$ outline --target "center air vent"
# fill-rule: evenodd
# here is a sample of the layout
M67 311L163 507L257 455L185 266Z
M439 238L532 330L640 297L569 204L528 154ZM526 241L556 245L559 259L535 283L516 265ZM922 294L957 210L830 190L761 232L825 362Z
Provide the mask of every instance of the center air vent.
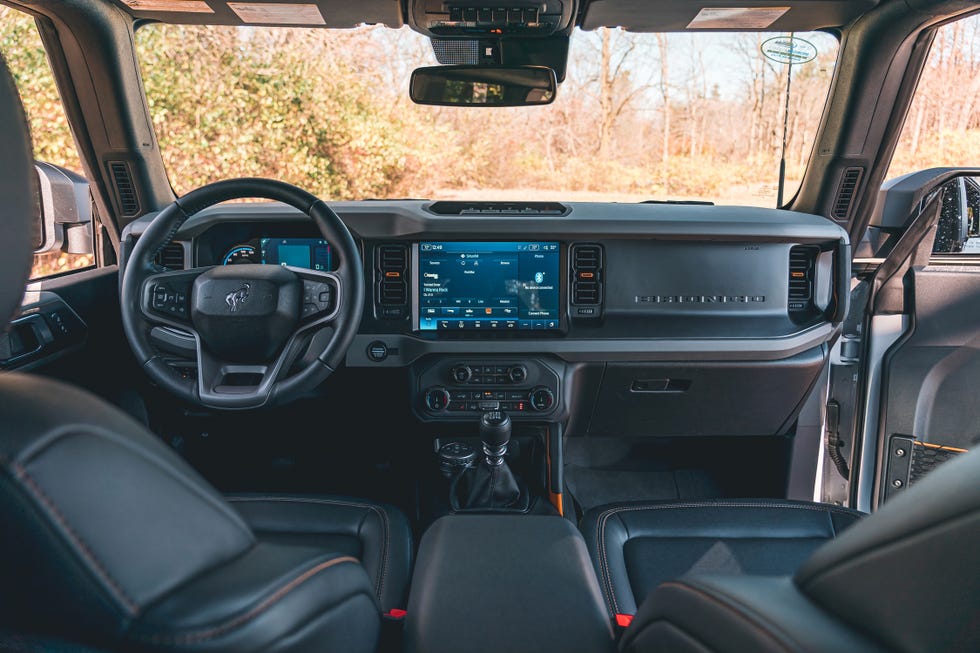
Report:
M805 312L813 307L813 289L814 263L819 250L812 246L795 246L790 249L789 262L789 275L788 308L791 313Z
M407 315L408 293L407 275L408 267L408 255L406 246L399 244L379 246L376 251L377 291L378 317L385 319L402 319Z
M539 216L565 216L569 211L568 207L558 202L486 202L438 201L428 207L430 211L438 215L516 215Z
M603 299L603 251L601 246L596 244L577 244L572 246L571 255L571 294L573 309L573 316L584 318L600 317L601 313L601 307Z
M182 243L174 241L164 247L157 255L155 259L156 263L170 270L177 270L184 269L184 263L185 259L184 252L184 247Z

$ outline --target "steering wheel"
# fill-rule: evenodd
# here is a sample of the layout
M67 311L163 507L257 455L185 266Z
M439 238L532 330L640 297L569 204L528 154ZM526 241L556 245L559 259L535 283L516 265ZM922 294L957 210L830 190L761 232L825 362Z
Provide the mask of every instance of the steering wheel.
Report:
M310 193L281 181L243 178L217 182L192 191L160 211L136 243L123 272L120 293L123 327L138 361L155 382L187 402L218 409L248 409L288 402L313 389L330 375L344 359L361 319L364 301L364 274L358 249L348 228L331 208ZM271 265L245 264L167 271L154 263L156 257L186 220L206 208L228 200L257 197L283 202L303 212L314 222L339 261L334 272ZM171 366L151 342L150 332L165 326L190 333L196 342L196 374L184 376Z

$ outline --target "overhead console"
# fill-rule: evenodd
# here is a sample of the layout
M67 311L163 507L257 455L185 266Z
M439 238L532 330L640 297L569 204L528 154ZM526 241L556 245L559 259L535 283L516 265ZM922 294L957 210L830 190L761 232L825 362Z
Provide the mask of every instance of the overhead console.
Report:
M575 5L574 0L507 0L502 3L491 3L484 0L414 0L410 5L409 21L413 28L431 37L498 38L505 36L538 37L550 36L569 27L572 21Z

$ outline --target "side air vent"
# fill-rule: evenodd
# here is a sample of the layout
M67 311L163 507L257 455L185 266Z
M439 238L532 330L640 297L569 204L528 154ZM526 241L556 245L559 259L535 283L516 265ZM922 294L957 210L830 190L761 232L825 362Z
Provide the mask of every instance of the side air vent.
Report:
M491 202L437 201L428 207L429 211L438 215L516 215L539 216L563 216L569 213L569 208L563 204L556 202Z
M863 168L857 167L846 168L842 176L840 184L837 192L832 214L833 218L837 220L847 220L850 214L851 206L863 173Z
M126 162L117 161L108 163L113 180L121 213L123 217L130 218L137 217L140 213L140 206L138 196L132 178L129 166Z
M171 270L175 270L184 269L184 246L179 242L173 241L164 247L156 257L155 262L160 265Z
M571 293L573 309L573 316L584 318L600 317L601 313L601 307L603 299L603 251L601 245L591 244L577 244L572 246L571 257Z
M402 319L407 315L408 293L407 273L408 269L408 254L406 245L382 245L377 248L376 253L378 317L385 319Z
M813 307L813 284L815 260L819 250L815 247L809 246L795 246L790 249L789 262L789 275L788 308L791 313L797 313L807 311Z

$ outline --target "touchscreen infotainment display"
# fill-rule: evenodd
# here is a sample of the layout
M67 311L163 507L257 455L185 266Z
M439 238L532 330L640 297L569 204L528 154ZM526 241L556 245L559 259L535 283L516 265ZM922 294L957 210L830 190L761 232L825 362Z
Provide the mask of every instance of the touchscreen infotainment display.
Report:
M560 328L560 250L557 242L421 242L419 246L418 263L419 331L485 330L490 331L555 330Z

